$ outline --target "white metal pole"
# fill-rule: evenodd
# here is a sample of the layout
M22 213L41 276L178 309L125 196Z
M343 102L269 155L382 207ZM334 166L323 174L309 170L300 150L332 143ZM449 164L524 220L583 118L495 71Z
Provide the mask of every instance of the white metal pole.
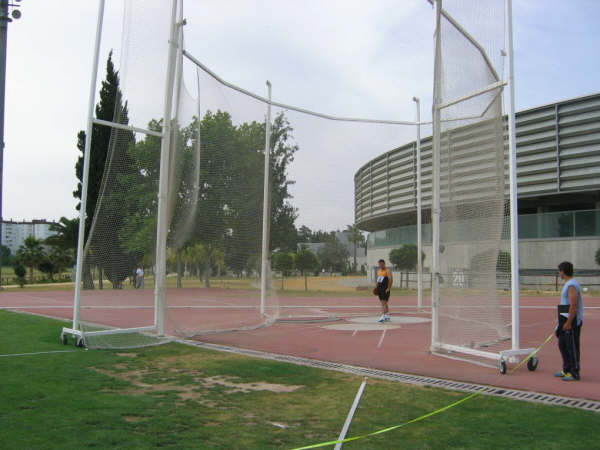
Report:
M417 133L416 146L416 160L417 206L417 245L418 249L417 270L417 306L419 310L423 307L423 299L422 295L423 287L422 254L422 203L421 180L421 148L420 125L420 100L416 97L412 97L416 105L416 116L417 124L416 129Z
M173 123L178 124L179 112L178 108L179 104L182 84L182 69L183 61L182 55L183 47L183 0L178 0L176 29L177 41L177 50L175 62L174 95L174 102L175 106L171 120ZM170 145L169 160L169 176L168 174L169 185L176 182L175 176L178 141L178 133L176 132L170 136L171 141ZM167 209L168 211L167 216L169 221L172 219L176 201L176 189L171 189L168 193L167 200L168 204Z
M80 313L80 305L84 252L85 225L86 217L87 197L89 178L90 157L93 125L93 119L97 78L104 11L105 4L105 0L99 0L96 33L89 94L88 105L88 112L86 132L86 138L84 150L84 163L82 177L82 186L80 210L77 251L76 271L75 286L72 329L76 331L79 327Z
M264 175L263 206L262 252L261 259L261 294L260 311L261 315L265 315L266 296L268 285L269 242L270 236L270 150L271 128L271 83L267 80L268 94L268 98L266 119Z
M358 390L350 410L349 411L346 419L342 429L338 437L338 441L341 441L345 439L349 428L353 419L353 417L361 399L363 392L367 382L367 378L365 378L361 384ZM334 450L341 450L343 443L339 442L335 445Z
M155 298L155 323L159 335L164 335L164 322L166 287L166 245L168 230L168 197L169 179L168 181L172 107L176 49L176 24L177 0L172 0L171 23L169 37L169 48L167 64L167 73L164 97L164 107L161 146L158 205L156 253Z
M432 298L431 302L432 306L432 348L435 349L439 343L439 296L440 256L439 252L440 246L440 154L441 122L440 118L441 90L441 18L442 0L435 0L435 42L433 112L432 166L432 265L433 275Z
M515 110L514 71L514 63L512 17L512 0L505 0L505 20L506 28L505 33L506 45L506 49L508 56L508 63L507 67L508 73L508 109L507 113L508 121L509 154L510 206L510 227L511 249L511 286L512 308L512 349L516 350L520 349L520 297L519 261L518 222L518 209L516 139Z

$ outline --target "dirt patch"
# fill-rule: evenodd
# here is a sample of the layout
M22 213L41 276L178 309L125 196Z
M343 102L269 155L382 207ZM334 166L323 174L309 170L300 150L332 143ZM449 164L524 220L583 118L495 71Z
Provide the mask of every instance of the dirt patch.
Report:
M124 420L131 423L136 423L141 421L145 419L144 418L139 416L123 416Z
M253 391L267 391L279 393L284 392L292 392L304 387L299 385L289 385L275 384L264 382L242 383L235 382L230 378L219 376L214 376L201 379L201 383L206 387L210 387L216 385L232 388L225 393L231 394L232 393L247 393Z
M255 391L266 391L276 393L282 393L293 392L303 387L298 385L289 385L261 382L242 383L237 377L215 376L207 377L200 371L192 367L173 367L164 361L160 361L156 366L144 368L127 370L128 366L122 363L115 364L114 369L94 368L93 370L107 376L128 382L131 385L124 389L104 389L105 392L117 393L123 395L141 395L165 393L175 393L178 399L177 405L182 405L188 401L195 401L207 407L216 407L217 403L208 399L211 388L225 387L224 394L247 393ZM180 377L185 377L187 384L176 384ZM156 382L147 382L150 380L156 380Z
M136 353L116 353L117 356L121 357L134 358L135 358L139 355Z

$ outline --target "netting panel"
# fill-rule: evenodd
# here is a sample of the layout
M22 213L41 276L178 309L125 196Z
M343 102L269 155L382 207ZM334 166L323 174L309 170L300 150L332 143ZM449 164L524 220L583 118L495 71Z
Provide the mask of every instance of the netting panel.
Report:
M508 219L504 196L505 189L504 151L502 108L502 87L458 102L441 110L440 171L440 266L441 274L439 300L439 338L441 343L473 348L487 348L510 337L509 311L502 308L499 291L506 288L505 266L499 263L503 228ZM503 0L489 0L475 3L457 0L443 1L441 24L441 104L450 103L502 80L503 73L504 17Z

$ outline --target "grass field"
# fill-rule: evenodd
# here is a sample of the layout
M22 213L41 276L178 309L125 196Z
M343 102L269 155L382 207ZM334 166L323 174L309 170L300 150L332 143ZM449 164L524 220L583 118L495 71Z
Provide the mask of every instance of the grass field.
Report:
M0 396L3 406L0 412L0 440L3 449L106 448L242 448L246 449L291 448L336 438L361 380L356 376L229 354L208 351L175 343L131 351L87 351L57 344L60 321L1 311L0 354L66 350L71 352L0 358ZM489 397L477 397L446 412L405 428L344 445L344 448L497 448L517 446L521 448L592 448L598 444L594 431L600 428L600 414ZM370 379L348 435L353 436L404 422L462 398L465 394L430 388L421 388Z

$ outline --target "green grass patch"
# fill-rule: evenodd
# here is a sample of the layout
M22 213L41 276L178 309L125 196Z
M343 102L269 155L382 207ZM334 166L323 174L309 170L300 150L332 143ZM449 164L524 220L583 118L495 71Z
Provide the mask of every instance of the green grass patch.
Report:
M0 358L0 397L4 405L0 410L0 441L3 449L44 448L113 448L142 449L161 447L182 449L245 448L250 449L291 448L336 438L362 378L356 376L207 350L171 343L162 346L120 351L78 350L74 352ZM468 401L453 409L402 429L348 444L343 448L370 449L409 448L492 448L511 447L548 449L569 447L592 448L598 444L593 430L600 429L600 415L589 412L481 396ZM402 423L455 401L467 395L438 389L415 387L370 379L350 430L351 436ZM0 312L0 354L75 349L58 344L58 336L62 322L23 314Z

